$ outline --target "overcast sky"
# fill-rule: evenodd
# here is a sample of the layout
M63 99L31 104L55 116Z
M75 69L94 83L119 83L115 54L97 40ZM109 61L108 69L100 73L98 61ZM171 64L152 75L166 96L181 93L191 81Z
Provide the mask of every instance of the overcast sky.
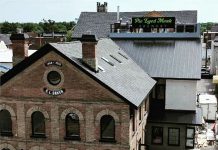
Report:
M218 22L218 0L0 0L0 22L8 21L11 22L39 22L45 19L51 19L56 21L75 21L75 18L79 18L80 13L83 11L96 11L96 2L100 2L103 3L104 1L108 2L108 11L116 11L118 4L120 7L120 11L140 11L163 10L198 10L198 22Z

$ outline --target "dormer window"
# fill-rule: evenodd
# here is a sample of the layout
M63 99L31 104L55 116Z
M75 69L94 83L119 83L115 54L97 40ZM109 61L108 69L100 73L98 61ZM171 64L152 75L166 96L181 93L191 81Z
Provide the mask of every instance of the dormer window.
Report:
M58 85L61 81L61 75L56 71L50 71L47 76L47 79L50 84L56 86L54 85Z

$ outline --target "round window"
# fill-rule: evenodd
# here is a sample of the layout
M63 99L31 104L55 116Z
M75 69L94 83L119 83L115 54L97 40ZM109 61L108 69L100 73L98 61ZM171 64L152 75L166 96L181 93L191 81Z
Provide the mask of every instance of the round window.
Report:
M56 71L52 71L48 73L47 78L48 82L53 85L58 85L61 81L61 75Z

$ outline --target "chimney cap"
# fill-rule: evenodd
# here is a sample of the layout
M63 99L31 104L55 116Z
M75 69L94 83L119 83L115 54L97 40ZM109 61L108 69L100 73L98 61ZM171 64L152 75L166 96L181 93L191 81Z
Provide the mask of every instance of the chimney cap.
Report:
M98 42L97 37L96 39L96 35L87 34L83 34L80 41L83 42Z
M17 34L12 34L10 38L10 40L25 40L29 38L30 37L26 34L20 33L15 33Z

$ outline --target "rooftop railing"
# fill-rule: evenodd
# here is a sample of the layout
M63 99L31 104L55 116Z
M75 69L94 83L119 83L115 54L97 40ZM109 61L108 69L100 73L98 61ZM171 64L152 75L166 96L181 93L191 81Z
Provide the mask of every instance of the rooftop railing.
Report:
M131 24L125 23L115 23L110 25L110 37L113 38L200 38L200 24L177 24L176 23L175 28L168 28L153 26L147 27L149 26L142 26L137 28L133 28Z

